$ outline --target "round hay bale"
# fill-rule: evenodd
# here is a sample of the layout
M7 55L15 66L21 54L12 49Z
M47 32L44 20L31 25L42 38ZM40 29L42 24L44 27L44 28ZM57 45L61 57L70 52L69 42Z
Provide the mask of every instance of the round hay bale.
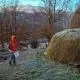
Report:
M56 33L52 38L49 44L47 51L47 56L51 59L64 63L71 63L80 62L80 28L76 29L69 29Z
M80 28L80 7L78 7L78 8L75 12L73 16L71 21L70 26L71 29L76 28Z

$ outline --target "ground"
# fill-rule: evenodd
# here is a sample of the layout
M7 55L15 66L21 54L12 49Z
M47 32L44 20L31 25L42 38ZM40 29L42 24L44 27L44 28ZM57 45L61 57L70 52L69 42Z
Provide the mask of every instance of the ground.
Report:
M27 49L29 50L22 51L21 50L20 55L18 59L17 60L17 65L15 66L10 66L8 65L8 61L2 62L0 62L0 80L80 80L80 75L79 70L80 72L79 68L75 68L72 66L67 65L65 64L61 64L57 62L54 62L46 58L43 54L43 51L44 53L45 49Z

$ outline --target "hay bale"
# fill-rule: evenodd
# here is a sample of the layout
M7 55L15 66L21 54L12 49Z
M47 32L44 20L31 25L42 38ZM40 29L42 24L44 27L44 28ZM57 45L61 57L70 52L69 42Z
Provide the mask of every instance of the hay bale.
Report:
M76 29L68 29L61 32L56 33L52 38L49 44L47 51L47 56L51 59L64 63L73 63L80 62L80 28Z
M75 12L71 21L70 26L71 29L76 28L80 28L80 7L78 7L78 8Z

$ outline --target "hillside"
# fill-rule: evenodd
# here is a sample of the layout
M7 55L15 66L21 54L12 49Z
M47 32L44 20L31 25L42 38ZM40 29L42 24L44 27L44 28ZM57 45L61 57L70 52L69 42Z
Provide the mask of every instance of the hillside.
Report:
M16 24L16 27L21 28L21 30L26 30L25 34L30 38L30 37L35 36L37 39L40 38L41 34L40 33L40 28L43 27L42 25L44 25L45 28L47 23L48 25L48 19L47 12L46 14L43 7L36 7L29 5L27 6L20 6L22 7L18 10L17 10L15 15L13 15L11 10L9 9L5 9L5 15L6 13L5 18L2 13L2 20L0 17L1 21L2 21L3 18L3 21L5 22L1 23L0 22L1 26L3 24L4 27L8 27L8 30L11 31L10 29L12 29L10 27L12 27L13 30L12 30L14 33L15 29L14 31L15 25ZM53 28L55 32L55 33L63 30L67 28L68 28L70 21L71 21L72 13L67 13L69 12L59 10L59 11L56 12L55 17L55 22L52 24L54 24ZM16 18L14 17L16 14ZM25 31L20 31L23 32ZM6 21L6 25L5 23ZM15 21L16 19L16 22Z

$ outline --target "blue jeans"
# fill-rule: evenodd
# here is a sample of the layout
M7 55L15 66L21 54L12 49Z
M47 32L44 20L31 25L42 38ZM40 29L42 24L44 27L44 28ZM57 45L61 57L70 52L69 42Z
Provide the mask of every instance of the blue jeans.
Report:
M16 64L16 59L14 54L13 51L10 55L9 62L10 65L12 65L12 61L15 66Z

